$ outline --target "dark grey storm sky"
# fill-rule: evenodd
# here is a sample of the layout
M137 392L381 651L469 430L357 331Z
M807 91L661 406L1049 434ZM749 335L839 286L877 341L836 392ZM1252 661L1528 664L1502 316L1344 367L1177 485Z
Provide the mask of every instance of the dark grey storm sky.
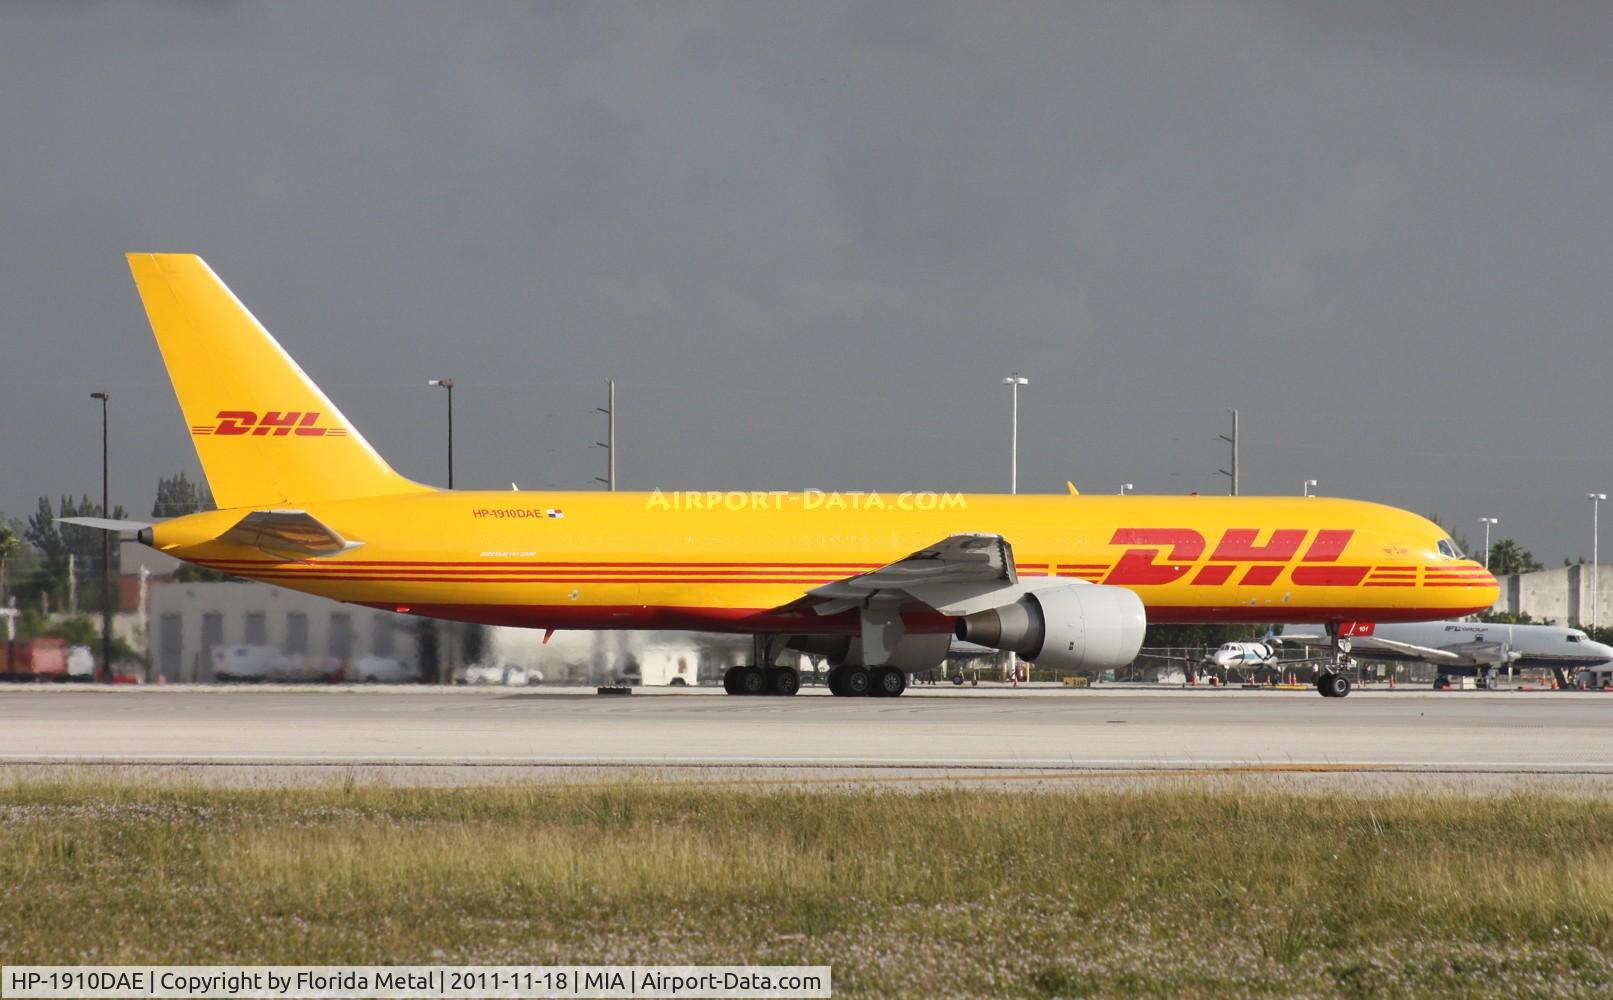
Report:
M11 3L0 4L0 512L23 514L40 494L99 490L97 387L113 393L114 499L145 513L159 475L198 467L121 255L133 249L198 251L404 474L443 480L443 397L425 379L455 377L460 486L584 488L601 469L603 381L619 380L623 486L1002 489L1008 476L1008 371L1031 376L1022 398L1021 488L1223 492L1225 410L1243 411L1245 492L1296 493L1312 477L1324 490L1436 513L1476 542L1482 514L1549 562L1590 553L1589 489L1613 489L1613 273L1613 3L1223 2L1094 4L882 3L491 5Z

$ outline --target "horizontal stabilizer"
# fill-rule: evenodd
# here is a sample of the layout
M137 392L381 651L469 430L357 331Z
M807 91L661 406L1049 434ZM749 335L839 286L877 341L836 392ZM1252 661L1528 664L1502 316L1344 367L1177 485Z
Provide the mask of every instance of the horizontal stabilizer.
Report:
M152 522L146 522L90 517L70 517L55 519L57 523L67 524L104 531L129 532L135 532L152 526Z
M221 540L259 549L272 555L294 558L331 555L357 547L363 543L347 540L306 512L299 510L265 510L249 513L221 536Z

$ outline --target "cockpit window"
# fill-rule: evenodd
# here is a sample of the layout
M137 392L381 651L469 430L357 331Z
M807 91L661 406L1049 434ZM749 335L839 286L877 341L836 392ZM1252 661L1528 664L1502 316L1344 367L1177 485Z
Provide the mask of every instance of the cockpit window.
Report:
M1463 553L1450 538L1443 538L1438 541L1437 546L1438 552L1443 556L1454 559L1460 559L1464 558Z
M1583 641L1585 637L1578 633L1569 633L1567 636L1567 641L1571 643L1577 643Z

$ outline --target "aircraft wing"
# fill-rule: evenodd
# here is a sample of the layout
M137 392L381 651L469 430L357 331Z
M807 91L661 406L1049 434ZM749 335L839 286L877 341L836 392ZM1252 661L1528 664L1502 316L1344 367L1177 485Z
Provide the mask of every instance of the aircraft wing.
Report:
M332 555L358 546L363 543L346 540L304 510L262 510L249 513L221 536L221 540L257 548L271 555L295 558Z
M1427 660L1441 662L1460 662L1467 658L1448 650L1402 642L1383 638L1378 636L1357 636L1350 639L1352 649L1379 649Z
M1437 662L1462 662L1469 658L1450 650L1426 646L1389 639L1376 635L1355 635L1342 637L1347 641L1347 648L1354 650L1376 650L1397 657L1406 657ZM1331 641L1326 632L1318 629L1296 629L1291 627L1275 638L1279 641L1308 646L1328 645Z
M948 616L961 616L1013 603L1031 591L1056 586L1086 585L1083 580L1039 578L1020 581L1011 546L1002 535L983 533L958 533L880 568L810 589L802 600L822 616L858 609L864 653L874 663L884 662L906 631L900 613L902 606L917 603Z
M1522 654L1512 649L1506 644L1488 641L1476 641L1452 647L1451 651L1459 654L1462 659L1478 664L1487 664L1502 665L1522 659Z
M1019 583L1011 547L1002 536L991 534L956 534L880 568L814 588L806 596L823 615L870 603L917 601L951 614L968 613L948 610L962 601L1014 587Z

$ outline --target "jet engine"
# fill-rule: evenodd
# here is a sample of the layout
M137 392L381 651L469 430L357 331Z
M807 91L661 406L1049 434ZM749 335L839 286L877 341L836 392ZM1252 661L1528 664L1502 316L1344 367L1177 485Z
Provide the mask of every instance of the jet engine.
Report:
M1061 669L1100 670L1120 667L1133 662L1144 640L1146 613L1137 593L1125 588L1096 585L1074 585L1036 591L1025 595L1016 603L960 617L955 625L955 637L983 646L1011 651L1039 665Z

